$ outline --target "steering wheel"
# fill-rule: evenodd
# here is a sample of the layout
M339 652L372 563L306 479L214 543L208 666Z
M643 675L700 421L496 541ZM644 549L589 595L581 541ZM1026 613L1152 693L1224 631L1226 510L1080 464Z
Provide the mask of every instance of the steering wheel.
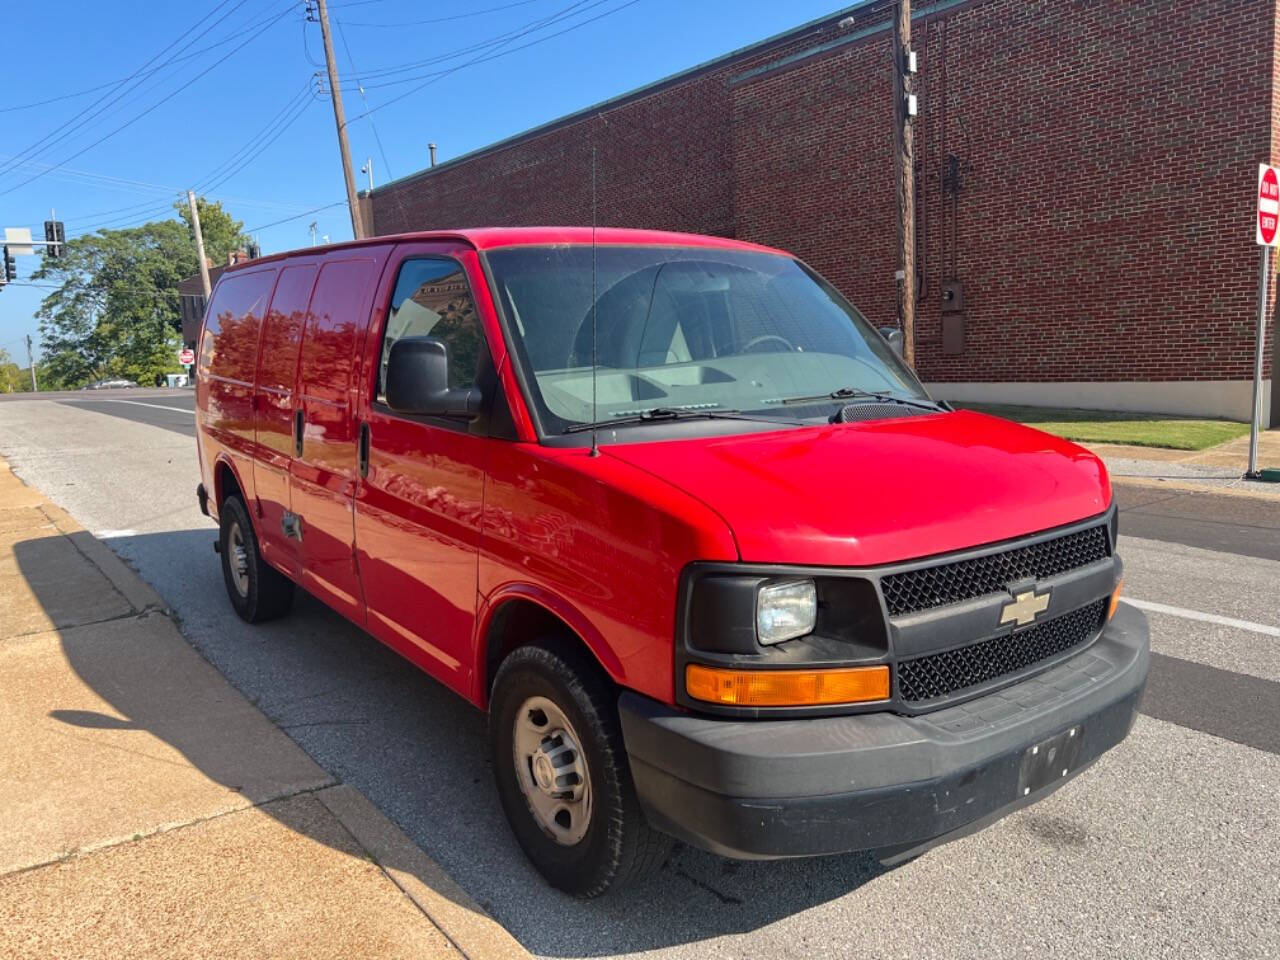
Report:
M755 346L771 341L775 341L782 344L788 352L797 352L796 347L790 342L784 338L778 335L767 334L753 338L744 345L742 349L743 353L751 352Z

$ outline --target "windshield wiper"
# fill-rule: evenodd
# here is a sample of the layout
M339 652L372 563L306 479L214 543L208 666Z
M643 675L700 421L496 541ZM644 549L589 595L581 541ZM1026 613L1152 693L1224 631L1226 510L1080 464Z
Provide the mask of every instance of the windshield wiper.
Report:
M827 394L786 398L781 401L783 405L813 403L829 400L837 401L864 398L868 398L883 402L901 404L935 412L946 412L946 408L933 401L911 399L883 392L871 391L855 388L843 387Z
M568 434L609 427L661 422L670 422L687 419L713 419L736 420L777 424L803 425L801 421L779 418L747 415L738 410L657 407L637 413L599 421L575 424L566 428L563 433Z

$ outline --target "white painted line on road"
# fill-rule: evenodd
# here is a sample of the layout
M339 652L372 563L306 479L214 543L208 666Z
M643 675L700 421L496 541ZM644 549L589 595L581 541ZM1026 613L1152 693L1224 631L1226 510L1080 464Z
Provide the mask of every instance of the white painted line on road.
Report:
M94 532L95 538L102 539L119 538L137 536L137 531L133 529L109 529Z
M106 398L70 398L72 402L109 402L130 404L142 406L153 409L168 410L183 413L194 416L194 411L187 409L133 400Z
M1280 638L1280 627L1273 626L1154 602L1123 597L1123 602L1142 610L1170 615L1192 620L1201 621L1253 632L1272 637Z

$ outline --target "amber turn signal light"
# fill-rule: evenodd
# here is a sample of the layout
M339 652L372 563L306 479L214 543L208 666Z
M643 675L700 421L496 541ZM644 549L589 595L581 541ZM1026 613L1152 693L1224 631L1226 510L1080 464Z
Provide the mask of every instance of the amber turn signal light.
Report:
M1118 607L1121 597L1123 582L1123 577L1117 583L1111 596L1107 617L1108 621L1114 616Z
M888 665L818 670L742 670L710 667L691 663L686 669L686 691L692 698L720 705L750 707L792 707L857 703L889 699L890 694L890 675Z

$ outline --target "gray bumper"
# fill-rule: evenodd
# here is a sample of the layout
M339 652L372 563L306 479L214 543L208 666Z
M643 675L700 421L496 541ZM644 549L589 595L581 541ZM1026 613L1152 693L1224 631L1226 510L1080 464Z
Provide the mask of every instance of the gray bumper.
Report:
M1080 653L1035 676L982 697L916 718L884 713L793 720L731 721L690 715L629 692L618 701L624 736L641 805L655 827L712 852L739 858L776 858L872 849L889 859L904 857L978 828L1053 791L1122 740L1132 725L1149 666L1149 638L1144 616L1124 605L1096 642ZM1026 792L1024 757L1029 748L1074 727L1081 737L1066 775Z

